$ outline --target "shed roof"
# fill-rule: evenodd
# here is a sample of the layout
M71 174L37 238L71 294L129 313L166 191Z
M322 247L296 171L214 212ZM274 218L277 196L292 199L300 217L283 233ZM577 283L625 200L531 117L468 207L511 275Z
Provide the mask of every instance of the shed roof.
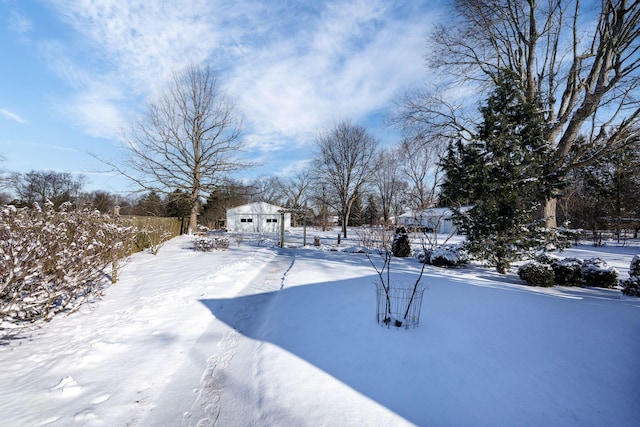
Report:
M227 213L246 214L274 214L279 212L277 211L285 208L264 202L255 202L248 204L242 205L227 209Z
M430 218L445 218L449 217L453 214L453 210L448 207L439 207L437 208L431 208L420 211L409 211L402 214L398 217L405 217L415 218L419 217ZM461 212L465 212L469 210L474 206L461 206L460 208Z

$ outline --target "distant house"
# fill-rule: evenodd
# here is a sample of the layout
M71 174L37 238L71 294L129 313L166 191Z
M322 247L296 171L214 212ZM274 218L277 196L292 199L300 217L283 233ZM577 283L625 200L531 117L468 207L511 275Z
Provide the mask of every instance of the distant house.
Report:
M446 208L432 208L421 211L409 212L404 213L397 218L397 223L409 229L417 229L430 232L436 231L441 234L447 234L456 233L455 225L453 223L453 209ZM460 209L465 212L472 208L472 206L464 206Z
M227 230L231 232L256 232L273 233L281 231L280 222L282 217L279 211L285 209L281 207L263 202L256 202L227 209L226 214L226 218ZM291 213L284 213L284 227L286 231L291 228Z

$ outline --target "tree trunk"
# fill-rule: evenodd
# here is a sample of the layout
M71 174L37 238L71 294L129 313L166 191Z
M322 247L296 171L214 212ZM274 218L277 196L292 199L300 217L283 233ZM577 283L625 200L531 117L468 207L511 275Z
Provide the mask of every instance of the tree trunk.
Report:
M197 230L197 218L199 210L199 204L196 200L196 203L193 203L191 209L189 225L189 234L194 234Z
M350 201L347 203L347 207L345 212L343 213L342 224L343 237L346 239L347 237L347 232L348 220L350 216L351 212L352 205L354 200L353 196Z
M342 216L342 227L343 237L346 238L347 238L347 226L349 213L348 212Z
M547 200L545 204L541 208L541 218L545 219L546 227L549 229L556 229L557 227L556 209L557 209L557 197L552 197L551 199Z

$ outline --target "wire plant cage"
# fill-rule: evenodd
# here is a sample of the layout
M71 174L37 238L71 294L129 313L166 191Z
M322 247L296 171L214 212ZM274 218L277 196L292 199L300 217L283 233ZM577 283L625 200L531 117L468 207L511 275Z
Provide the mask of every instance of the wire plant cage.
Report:
M414 328L418 326L420 319L423 295L426 288L424 284L420 282L416 284L401 283L393 286L388 286L379 282L375 282L376 288L377 311L376 316L377 321L380 325L389 327L393 326L399 328L404 327L405 329Z

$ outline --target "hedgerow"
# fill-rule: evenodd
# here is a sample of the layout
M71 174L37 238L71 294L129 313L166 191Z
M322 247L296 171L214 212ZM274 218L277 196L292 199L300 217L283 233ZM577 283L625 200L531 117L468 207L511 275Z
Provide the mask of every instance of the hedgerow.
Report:
M44 207L36 205L32 208L19 208L9 205L0 207L0 315L3 322L17 323L51 319L56 313L75 310L88 298L101 294L108 272L107 268L129 254L130 246L136 234L136 229L127 222L93 210L72 208L71 204L64 204L57 210L48 202Z

